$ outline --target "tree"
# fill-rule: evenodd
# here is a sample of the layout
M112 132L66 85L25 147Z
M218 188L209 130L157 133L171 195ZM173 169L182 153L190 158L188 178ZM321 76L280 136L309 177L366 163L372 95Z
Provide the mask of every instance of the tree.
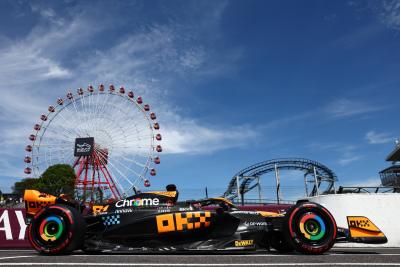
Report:
M42 175L39 180L39 190L49 194L55 195L66 194L72 196L74 193L75 174L74 170L70 165L64 164L55 164L57 165L50 166Z
M22 195L25 189L31 189L36 190L53 195L57 196L61 194L66 194L72 196L74 195L74 191L75 175L74 169L69 165L65 164L58 164L48 167L40 178L27 178L15 183L13 187L13 193L17 193Z
M34 178L26 178L18 182L16 182L12 188L13 193L21 195L23 195L25 189L30 189L39 190L38 183L39 185L38 180L40 179Z

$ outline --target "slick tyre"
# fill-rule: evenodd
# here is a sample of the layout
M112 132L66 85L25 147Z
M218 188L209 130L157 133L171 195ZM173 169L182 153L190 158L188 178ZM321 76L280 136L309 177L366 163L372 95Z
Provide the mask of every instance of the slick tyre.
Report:
M331 249L335 242L337 231L336 223L333 217L327 209L315 203L306 202L304 203L300 203L289 209L286 215L284 225L283 234L287 243L297 251L303 254L322 254Z
M49 255L68 254L77 249L81 248L83 243L86 226L85 222L81 214L74 208L64 205L52 205L54 206L47 207L43 209L35 216L28 229L28 239L33 248L43 254Z

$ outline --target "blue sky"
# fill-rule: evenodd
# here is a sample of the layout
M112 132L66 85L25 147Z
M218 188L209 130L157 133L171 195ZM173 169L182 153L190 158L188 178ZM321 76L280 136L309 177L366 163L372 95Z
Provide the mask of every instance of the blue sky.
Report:
M394 148L394 139L399 136L400 128L397 117L400 92L400 1L251 1L0 1L0 115L1 124L0 187L5 192L16 181L24 177L23 168L24 147L33 125L43 111L69 88L85 87L89 84L110 83L133 88L147 99L157 111L159 121L162 126L164 152L157 176L153 181L154 188L173 182L181 188L194 189L209 187L214 194L222 193L233 174L253 163L280 157L304 157L321 162L336 171L341 185L379 185L378 171L387 166L384 157ZM301 182L301 177L289 172L285 181L289 187ZM197 196L199 190L189 190L191 196ZM268 185L271 179L266 177L264 185Z

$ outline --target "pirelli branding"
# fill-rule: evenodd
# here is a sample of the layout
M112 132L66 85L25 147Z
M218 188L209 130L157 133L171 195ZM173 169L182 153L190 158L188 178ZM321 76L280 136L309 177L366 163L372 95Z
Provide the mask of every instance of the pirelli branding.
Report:
M235 247L242 247L253 246L254 244L254 240L236 240L235 243Z
M163 233L180 231L198 229L202 228L209 227L211 222L211 212L207 211L202 212L190 212L174 213L158 215L156 216L157 226L158 233Z

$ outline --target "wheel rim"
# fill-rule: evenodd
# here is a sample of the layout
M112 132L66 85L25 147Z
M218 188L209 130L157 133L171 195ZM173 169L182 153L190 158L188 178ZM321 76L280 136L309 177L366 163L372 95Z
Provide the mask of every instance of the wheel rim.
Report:
M65 227L65 225L62 218L57 216L51 216L46 218L44 218L39 227L39 235L43 241L48 242L53 242L58 241L64 231Z
M325 236L326 230L326 226L324 220L318 215L314 213L310 212L305 214L304 214L300 220L299 228L301 233L302 233L305 238L312 241L316 241L320 240Z

